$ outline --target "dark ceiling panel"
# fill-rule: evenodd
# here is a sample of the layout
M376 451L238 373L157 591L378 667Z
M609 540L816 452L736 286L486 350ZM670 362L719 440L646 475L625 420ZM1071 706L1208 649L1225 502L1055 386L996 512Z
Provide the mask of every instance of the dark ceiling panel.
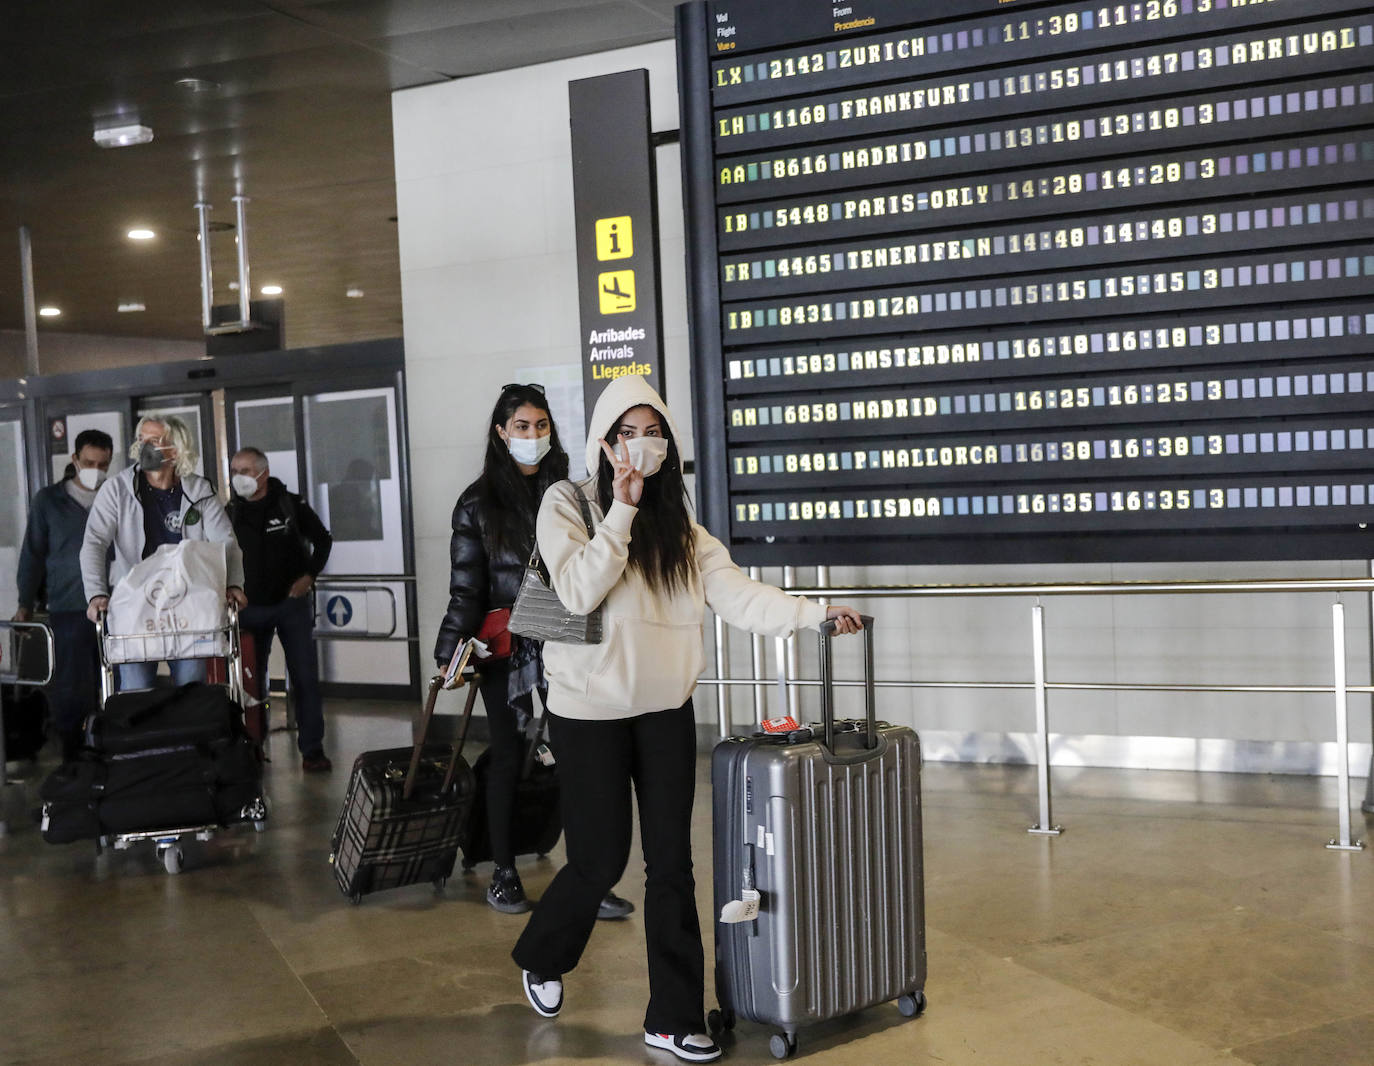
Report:
M213 221L233 223L235 191L248 194L248 234L253 286L274 280L285 287L287 343L306 346L399 336L401 313L390 95L396 89L671 36L673 0L212 0L68 0L7 5L0 47L0 330L24 328L15 230L31 227L38 298L61 306L64 314L41 330L192 339L201 336L196 199L214 203ZM126 149L101 149L91 140L96 117L118 110L154 129L153 143ZM237 275L233 233L220 232L211 240L216 304L235 302L227 283ZM160 236L145 246L124 236L134 224L152 226ZM174 85L187 76L214 82L213 91L196 94ZM120 315L117 304L142 301L147 311ZM361 300L344 295L351 286L365 291Z

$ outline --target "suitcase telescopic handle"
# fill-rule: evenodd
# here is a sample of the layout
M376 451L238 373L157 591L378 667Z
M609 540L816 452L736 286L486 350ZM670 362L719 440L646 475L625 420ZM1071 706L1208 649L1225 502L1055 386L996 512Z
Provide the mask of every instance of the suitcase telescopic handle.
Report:
M436 674L431 681L421 713L421 718L403 787L402 798L408 800L412 795L424 744L427 739L438 694L444 686L445 674ZM453 750L441 790L446 791L451 784L466 739L481 676L475 673L467 683L469 689L465 703L458 741Z
M837 624L832 620L828 620L820 626L819 649L822 715L825 747L834 753L835 700L832 652L832 642ZM874 748L878 743L876 720L876 697L874 679L874 669L873 616L861 615L864 644L864 683L867 726L865 747Z

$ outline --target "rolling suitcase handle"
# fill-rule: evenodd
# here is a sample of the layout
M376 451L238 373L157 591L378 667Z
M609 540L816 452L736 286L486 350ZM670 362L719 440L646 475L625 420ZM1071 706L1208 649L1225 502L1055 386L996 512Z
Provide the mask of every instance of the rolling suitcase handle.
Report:
M835 632L835 621L828 620L820 625L819 649L822 715L824 728L824 744L829 751L834 752L834 681L831 643ZM878 745L874 675L873 616L862 615L864 642L864 682L867 725L865 746L871 749Z
M409 800L412 794L422 753L422 749L427 737L439 691L444 687L447 675L461 672L472 645L465 643L455 653L455 659L462 655L463 661L459 662L455 671L452 664L446 674L436 674L431 681L422 711L420 727L417 733L402 791L402 800ZM441 790L446 791L451 784L466 738L478 687L478 678L475 674L470 682L458 742L454 748Z

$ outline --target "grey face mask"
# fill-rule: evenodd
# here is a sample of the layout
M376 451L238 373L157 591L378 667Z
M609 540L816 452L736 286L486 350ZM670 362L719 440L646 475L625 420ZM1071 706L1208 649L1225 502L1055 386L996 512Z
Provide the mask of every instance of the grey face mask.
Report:
M160 470L166 463L167 459L163 451L149 441L144 441L141 446L138 459L139 465L143 470L151 472Z

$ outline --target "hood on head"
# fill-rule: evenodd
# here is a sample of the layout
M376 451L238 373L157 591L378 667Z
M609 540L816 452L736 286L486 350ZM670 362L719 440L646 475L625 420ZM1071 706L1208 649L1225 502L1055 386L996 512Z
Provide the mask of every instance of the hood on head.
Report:
M585 451L588 474L595 476L602 453L599 441L603 440L623 413L636 406L647 405L655 409L666 423L681 455L682 437L668 407L653 387L640 375L628 375L614 379L600 395L595 403L589 425L589 434Z

